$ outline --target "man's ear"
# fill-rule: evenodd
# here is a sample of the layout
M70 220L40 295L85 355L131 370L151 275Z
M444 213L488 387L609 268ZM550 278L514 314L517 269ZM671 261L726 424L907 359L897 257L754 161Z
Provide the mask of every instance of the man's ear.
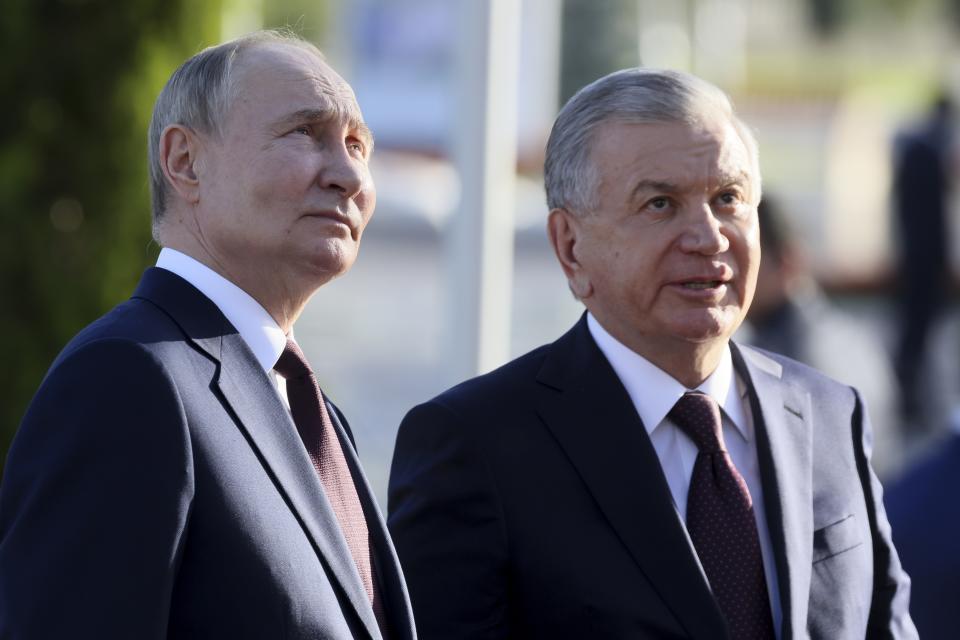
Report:
M200 140L196 133L191 129L183 125L170 124L161 132L159 143L159 158L162 171L169 185L184 201L193 204L199 201L200 185L197 168L200 149Z
M578 258L578 244L581 240L581 222L576 215L565 208L554 208L549 214L547 224L548 237L568 281L568 285L575 297L582 300L593 294L593 287L588 274Z

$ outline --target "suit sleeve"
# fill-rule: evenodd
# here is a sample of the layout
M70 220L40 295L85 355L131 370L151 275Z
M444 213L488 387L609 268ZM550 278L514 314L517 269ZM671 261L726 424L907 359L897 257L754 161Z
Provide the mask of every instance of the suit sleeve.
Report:
M0 495L0 638L165 638L171 594L193 494L192 458L184 415L175 387L161 364L139 344L117 340L102 340L84 345L58 362L48 375L29 408L8 455Z
M489 470L463 419L435 401L413 408L399 428L389 485L389 525L409 589L419 636L423 640L494 639L507 637L507 544L499 498Z
M870 464L872 449L872 430L862 397L857 391L853 433L858 469L864 489L872 535L874 566L874 587L867 632L867 638L913 639L919 637L909 614L910 579L902 568L892 541L891 530L885 511L882 498L882 488Z

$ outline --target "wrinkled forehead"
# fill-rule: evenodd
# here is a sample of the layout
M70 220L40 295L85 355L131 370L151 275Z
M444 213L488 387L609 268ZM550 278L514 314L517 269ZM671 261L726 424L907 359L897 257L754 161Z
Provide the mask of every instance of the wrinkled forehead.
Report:
M357 127L363 127L363 118L353 90L343 78L313 50L293 44L281 43L263 43L246 50L235 60L231 81L231 93L236 98L255 85L265 82L276 87L295 88L295 93L300 95L304 103L298 106L325 112L329 118L348 122Z
M661 134L649 136L660 155L672 149L681 149L686 153L708 159L716 165L717 176L722 174L731 180L734 175L741 181L749 182L755 191L759 189L760 181L759 166L755 141L743 124L728 114L707 112L690 118L648 123L651 131Z

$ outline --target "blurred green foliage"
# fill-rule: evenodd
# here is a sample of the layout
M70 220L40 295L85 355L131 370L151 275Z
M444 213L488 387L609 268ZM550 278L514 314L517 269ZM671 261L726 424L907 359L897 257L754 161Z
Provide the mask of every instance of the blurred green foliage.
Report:
M263 3L262 12L263 24L265 28L290 28L302 37L315 43L320 43L326 33L326 27L332 18L332 8L329 2L321 0L274 0Z
M3 458L23 412L55 355L78 330L130 294L144 268L153 262L158 250L150 238L150 219L146 159L146 131L155 97L174 68L203 45L219 40L221 0L4 0L0 32L0 82L4 95L0 132L0 357L3 379L0 383L0 452Z

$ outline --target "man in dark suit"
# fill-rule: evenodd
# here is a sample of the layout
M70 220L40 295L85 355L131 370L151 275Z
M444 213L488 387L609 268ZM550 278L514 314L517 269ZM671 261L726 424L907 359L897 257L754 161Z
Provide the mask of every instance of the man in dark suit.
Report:
M149 138L155 236L163 248L156 268L148 269L132 297L82 331L57 358L28 409L9 454L0 497L0 638L39 638L416 638L408 598L393 546L360 467L344 417L324 398L292 335L292 326L313 292L351 267L376 200L368 165L373 143L351 90L312 45L290 35L262 31L206 50L182 64L157 99Z
M756 144L719 89L684 73L631 69L609 75L584 88L562 108L547 144L545 172L549 236L572 293L587 306L583 318L561 338L479 378L464 383L411 410L400 427L390 480L390 527L406 573L421 638L457 638L914 638L915 631L907 612L909 584L892 545L879 485L870 467L870 428L860 394L797 362L730 343L752 300L760 255L756 211L761 191Z
M913 578L915 587L911 595L910 611L923 640L949 640L956 638L960 624L960 611L957 607L957 598L960 593L960 548L957 543L960 538L960 513L956 496L960 486L960 413L952 421L952 432L932 445L928 454L916 462L891 486L884 499L894 528L894 537L905 567Z
M927 404L923 386L931 332L944 306L946 287L950 278L949 221L951 186L955 169L952 162L954 105L948 94L943 92L935 101L926 117L915 125L898 132L892 148L892 207L896 224L897 288L898 333L894 363L901 391L900 408L908 429L915 433L927 430L931 417L924 409Z

